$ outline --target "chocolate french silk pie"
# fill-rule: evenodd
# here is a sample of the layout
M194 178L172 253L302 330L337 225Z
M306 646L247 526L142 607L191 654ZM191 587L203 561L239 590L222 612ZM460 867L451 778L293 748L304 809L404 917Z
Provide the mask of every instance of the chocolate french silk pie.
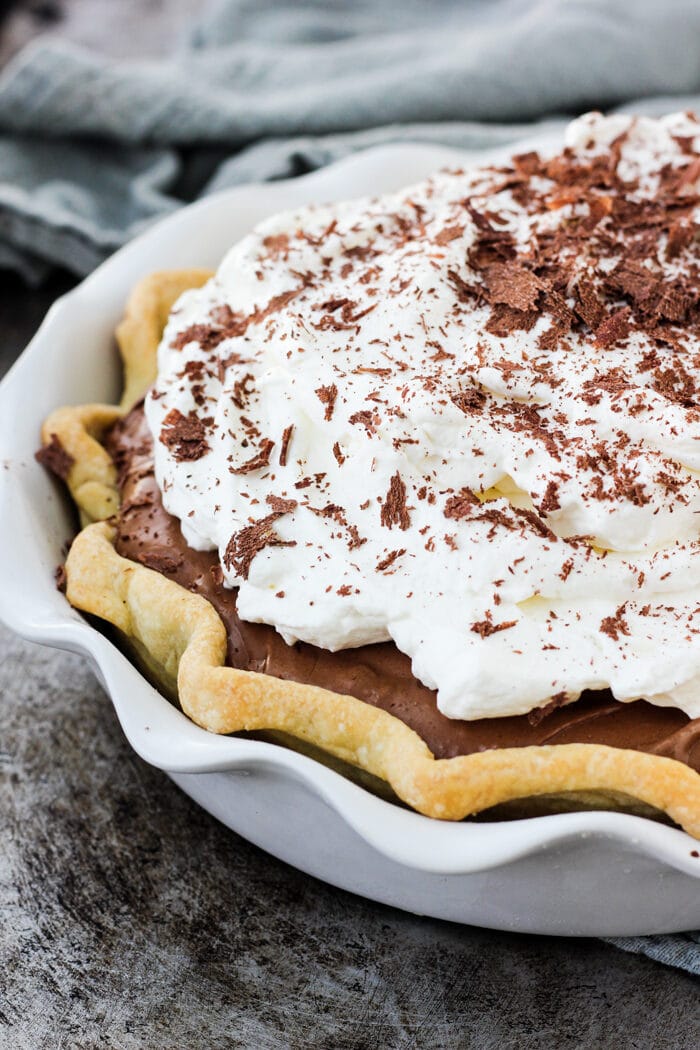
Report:
M156 274L136 287L117 333L127 382L122 404L59 409L45 422L40 460L66 480L83 522L64 567L68 601L112 625L140 668L198 724L216 733L263 732L391 789L392 797L436 818L459 819L521 799L521 812L600 805L665 816L700 837L700 125L687 113L654 120L588 114L570 125L562 152L551 158L525 152L506 166L444 171L398 194L300 210L273 217L232 248L215 275L198 271Z

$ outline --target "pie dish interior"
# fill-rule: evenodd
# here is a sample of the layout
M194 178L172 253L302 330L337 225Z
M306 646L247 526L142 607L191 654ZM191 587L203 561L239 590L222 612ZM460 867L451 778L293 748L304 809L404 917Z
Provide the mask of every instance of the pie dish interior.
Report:
M386 785L393 796L429 817L458 820L504 805L506 815L527 815L561 809L614 808L645 814L664 814L696 837L700 837L700 775L675 759L596 744L561 744L549 746L502 748L437 760L419 735L393 715L351 696L226 665L227 630L211 604L156 571L120 556L114 549L114 515L119 506L118 472L101 442L107 432L145 392L155 376L157 345L170 308L183 290L201 285L211 275L205 270L154 274L136 286L117 336L124 364L124 393L120 406L94 404L57 410L46 420L41 434L44 445L58 447L67 455L62 472L80 513L82 528L74 541L66 565L67 596L71 604L115 627L136 664L198 724L215 733L266 732L358 776L371 786Z

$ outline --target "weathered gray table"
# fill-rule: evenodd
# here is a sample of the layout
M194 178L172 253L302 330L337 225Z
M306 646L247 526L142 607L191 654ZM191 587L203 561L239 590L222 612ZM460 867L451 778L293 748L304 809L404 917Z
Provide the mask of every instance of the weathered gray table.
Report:
M683 1048L698 1045L698 985L695 979L597 943L505 935L412 917L329 888L284 866L218 825L181 794L164 775L146 766L128 749L107 698L81 659L25 644L0 629L0 1049L103 1048L421 1048ZM0 274L0 371L4 372L34 330L52 299L71 285L61 275L39 292L26 291L14 277ZM87 36L78 14L93 2L73 2L75 38ZM162 4L141 5L153 33ZM125 24L135 0L111 0ZM29 33L26 23L15 23L13 41ZM181 15L189 5L180 0L173 5Z

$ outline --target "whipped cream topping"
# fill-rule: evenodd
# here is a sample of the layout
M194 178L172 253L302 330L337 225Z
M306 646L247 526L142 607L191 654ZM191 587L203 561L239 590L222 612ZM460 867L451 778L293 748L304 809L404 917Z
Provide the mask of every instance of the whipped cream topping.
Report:
M155 444L155 470L166 509L179 518L186 543L198 550L218 549L224 581L239 587L238 612L246 620L272 624L290 644L299 638L331 651L389 639L411 657L414 675L438 693L438 707L448 717L466 719L524 713L575 699L582 690L609 687L620 701L644 698L700 717L700 324L697 245L700 123L684 113L656 121L589 114L569 126L564 153L549 159L523 154L508 167L445 171L399 194L301 210L273 217L236 245L206 287L186 293L173 310L159 349L157 382L145 405Z

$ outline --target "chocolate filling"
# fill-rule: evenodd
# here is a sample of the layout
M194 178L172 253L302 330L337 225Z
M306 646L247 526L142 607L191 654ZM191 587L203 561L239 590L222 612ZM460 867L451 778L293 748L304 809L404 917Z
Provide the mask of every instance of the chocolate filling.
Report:
M700 719L691 720L678 709L658 707L641 700L622 704L607 691L589 692L572 704L532 715L464 721L449 719L438 711L435 694L412 676L410 660L391 643L374 644L334 653L301 642L289 647L272 627L244 622L236 614L236 591L223 587L217 552L197 552L186 545L177 520L165 511L153 473L152 440L141 405L136 407L107 435L106 446L117 467L122 501L117 523L116 549L120 555L159 571L182 586L207 598L218 612L228 631L228 663L233 666L349 694L387 711L418 732L436 757L445 758L498 748L574 743L597 743L667 756L683 762L700 772Z

